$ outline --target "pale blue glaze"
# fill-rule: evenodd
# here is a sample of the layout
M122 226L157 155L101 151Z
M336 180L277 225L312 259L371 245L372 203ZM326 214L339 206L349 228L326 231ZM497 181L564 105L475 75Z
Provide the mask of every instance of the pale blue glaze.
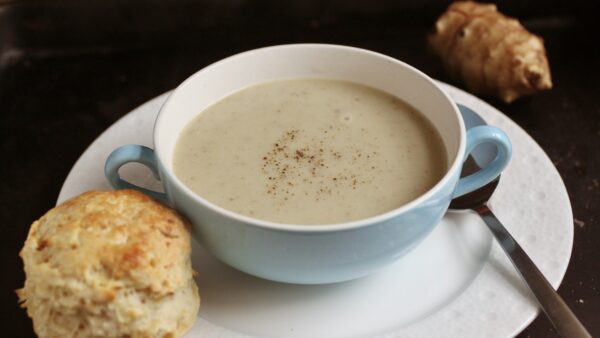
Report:
M504 133L495 127L481 126L467 130L467 154L479 144L490 142L498 148L496 158L480 172L459 181L460 168L451 174L450 179L433 194L415 206L393 216L380 218L360 226L323 230L316 226L305 226L302 230L261 225L259 221L253 222L249 219L227 215L205 203L201 203L175 183L151 149L140 145L129 145L118 148L108 157L105 167L106 176L114 189L133 188L165 201L175 207L191 221L195 238L220 260L240 270L259 277L282 282L305 284L331 283L354 279L369 274L398 259L422 241L440 221L447 209L452 198L475 189L493 180L507 164L511 155L510 142ZM119 167L128 162L138 162L147 166L156 174L160 174L166 194L150 191L122 180L118 174Z
M486 144L484 143L475 148L471 153L471 155L480 168L485 167L495 159L497 155L497 150L495 144ZM457 104L467 130L477 126L487 125L486 121L479 115L475 112L469 108L461 104Z
M496 146L497 154L495 158L486 166L481 170L467 177L461 178L454 193L454 197L459 197L493 181L499 175L509 162L512 154L512 146L506 134L495 126L477 126L467 130L467 142L465 154L465 161L468 156L478 145L485 144L492 144Z
M122 146L116 149L110 154L105 163L104 173L111 185L116 189L134 189L167 203L167 198L166 194L146 189L130 183L121 178L118 172L119 168L125 164L132 162L137 162L145 165L151 170L155 178L160 179L160 175L157 168L157 161L154 151L150 148L140 145L135 145L131 144Z

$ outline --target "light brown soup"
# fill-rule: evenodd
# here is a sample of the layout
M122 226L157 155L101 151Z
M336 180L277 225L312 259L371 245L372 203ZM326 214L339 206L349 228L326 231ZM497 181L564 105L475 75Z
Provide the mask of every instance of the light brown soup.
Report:
M399 99L379 90L350 82L322 79L295 79L264 83L241 90L219 101L203 111L187 125L179 137L174 154L174 170L179 179L200 196L226 209L255 218L281 223L296 224L331 224L363 219L395 209L423 194L441 179L447 168L446 152L439 134L423 115Z

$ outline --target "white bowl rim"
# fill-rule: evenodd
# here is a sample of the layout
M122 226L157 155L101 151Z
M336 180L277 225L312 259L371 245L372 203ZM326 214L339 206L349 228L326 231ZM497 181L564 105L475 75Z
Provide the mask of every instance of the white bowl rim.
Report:
M169 181L173 184L189 198L209 209L224 216L245 224L278 231L309 233L333 232L351 230L387 221L417 207L428 200L449 183L456 172L461 170L466 146L466 131L463 119L455 102L429 76L412 66L399 60L383 54L365 49L345 45L310 43L302 43L298 44L287 44L264 47L238 53L213 63L197 71L181 83L169 96L161 107L154 125L153 137L156 159L162 173L166 173L169 177ZM203 73L216 66L253 53L259 53L274 49L283 49L281 48L298 49L314 48L321 49L340 49L369 55L385 59L394 64L406 68L424 78L434 91L439 92L448 102L460 125L459 146L455 158L443 177L431 188L423 194L409 202L397 208L375 216L349 222L326 224L291 224L268 221L247 216L228 210L209 201L195 193L178 179L169 167L165 166L161 159L157 150L158 130L161 121L166 116L172 101L176 96L177 92L182 90Z

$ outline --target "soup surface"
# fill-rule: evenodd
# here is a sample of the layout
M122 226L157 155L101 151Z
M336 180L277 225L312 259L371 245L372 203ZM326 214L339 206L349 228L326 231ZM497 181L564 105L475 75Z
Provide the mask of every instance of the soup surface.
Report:
M213 203L231 211L258 219L287 224L333 224L368 218L397 208L421 195L431 188L442 178L447 168L446 154L440 135L422 114L396 97L376 89L350 82L324 79L295 79L264 83L243 89L221 100L204 110L185 127L178 139L173 160L174 172L183 183L200 196Z

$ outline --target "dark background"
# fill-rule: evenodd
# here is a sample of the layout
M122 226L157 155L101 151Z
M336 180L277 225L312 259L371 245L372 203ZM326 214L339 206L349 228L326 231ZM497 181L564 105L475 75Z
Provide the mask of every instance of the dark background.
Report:
M70 169L85 148L105 129L136 106L176 86L195 71L221 58L256 47L295 42L321 42L351 45L384 53L413 65L435 78L449 82L437 61L427 53L425 35L449 1L360 1L251 1L247 0L161 1L0 1L0 146L2 157L0 165L0 228L1 296L3 337L34 337L31 322L19 307L13 290L23 285L24 274L18 254L31 223L54 205L60 188ZM571 199L575 221L575 239L571 261L559 292L593 335L600 335L600 70L600 31L597 27L600 3L593 1L499 1L498 6L505 13L519 18L528 29L544 37L553 75L554 89L508 105L490 98L486 99L525 129L545 150L562 176ZM519 337L557 337L544 315L537 318Z

